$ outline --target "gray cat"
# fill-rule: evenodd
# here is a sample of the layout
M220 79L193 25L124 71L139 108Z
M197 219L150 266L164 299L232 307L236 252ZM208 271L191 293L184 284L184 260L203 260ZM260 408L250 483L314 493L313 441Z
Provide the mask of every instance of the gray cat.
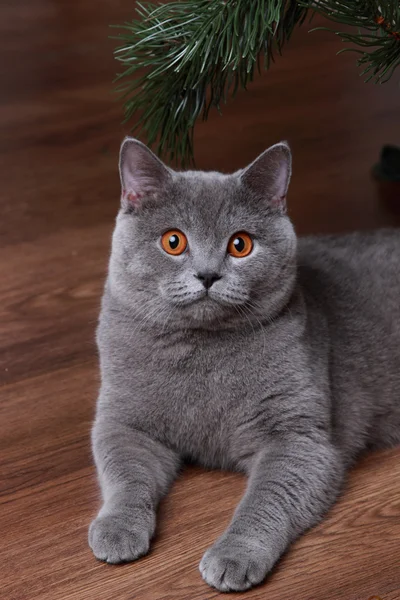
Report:
M244 590L262 581L291 542L323 517L338 496L346 470L363 449L400 443L400 233L393 231L298 239L284 209L291 170L291 154L286 142L272 146L247 168L234 174L171 171L139 141L129 138L122 143L120 163L122 202L114 233L108 278L105 288L98 332L102 381L93 433L93 447L104 503L89 531L89 543L96 557L111 563L131 561L147 553L155 530L157 504L167 492L185 460L195 461L207 467L237 470L249 475L247 490L226 531L204 555L199 568L205 581L219 590Z

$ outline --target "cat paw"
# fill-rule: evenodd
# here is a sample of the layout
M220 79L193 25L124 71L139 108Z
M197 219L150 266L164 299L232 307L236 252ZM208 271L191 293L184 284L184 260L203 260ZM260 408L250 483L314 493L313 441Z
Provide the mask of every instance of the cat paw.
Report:
M122 516L107 515L107 516L97 517L91 524L89 530L89 544L95 556L100 560L114 564L133 561L147 553L150 545L150 537L147 531L139 528L134 524L130 524L128 520Z
M210 548L206 552L203 557L199 566L200 573L205 581L211 586L222 592L237 591L244 591L262 582L265 577L273 565L273 562L267 554L265 550L255 546L245 540L237 539L237 536L227 536L221 538Z

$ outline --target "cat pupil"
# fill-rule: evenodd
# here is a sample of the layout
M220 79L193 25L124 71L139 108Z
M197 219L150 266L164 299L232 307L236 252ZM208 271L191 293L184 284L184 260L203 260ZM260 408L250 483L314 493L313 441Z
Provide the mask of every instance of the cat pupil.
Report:
M177 247L179 243L179 239L177 235L172 235L169 239L169 244L171 248L172 249L178 248Z
M233 244L238 252L242 252L243 251L245 247L245 243L243 239L244 238L238 237L233 242Z

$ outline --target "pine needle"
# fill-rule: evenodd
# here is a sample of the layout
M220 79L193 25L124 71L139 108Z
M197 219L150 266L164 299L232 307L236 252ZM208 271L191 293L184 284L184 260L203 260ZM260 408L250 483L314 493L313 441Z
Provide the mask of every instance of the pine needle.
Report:
M360 52L358 63L369 81L383 82L388 80L400 63L400 2L392 0L314 0L183 0L165 4L137 3L137 19L117 27L122 31L117 37L121 45L115 50L115 56L124 69L117 77L117 90L125 100L125 123L135 115L136 124L132 130L138 135L143 134L150 145L157 144L157 151L182 164L193 161L193 129L198 118L207 119L210 109L214 107L219 111L229 98L234 97L239 88L246 88L262 65L268 70L276 55L280 54L296 26L301 24L309 13L320 12L332 21L358 27L354 33L335 31L342 40L359 47L342 49Z

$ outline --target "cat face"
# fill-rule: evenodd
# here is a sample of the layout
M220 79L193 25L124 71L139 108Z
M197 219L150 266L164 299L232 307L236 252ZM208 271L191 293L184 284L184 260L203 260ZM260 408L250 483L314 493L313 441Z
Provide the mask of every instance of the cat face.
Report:
M238 321L270 319L285 303L294 283L295 271L296 239L291 223L285 215L285 198L290 175L290 152L286 144L279 144L268 150L245 170L229 175L210 172L175 172L167 168L140 142L128 138L122 145L120 168L123 191L121 205L114 234L109 279L112 293L144 323L161 324L165 327L214 328L235 326Z

